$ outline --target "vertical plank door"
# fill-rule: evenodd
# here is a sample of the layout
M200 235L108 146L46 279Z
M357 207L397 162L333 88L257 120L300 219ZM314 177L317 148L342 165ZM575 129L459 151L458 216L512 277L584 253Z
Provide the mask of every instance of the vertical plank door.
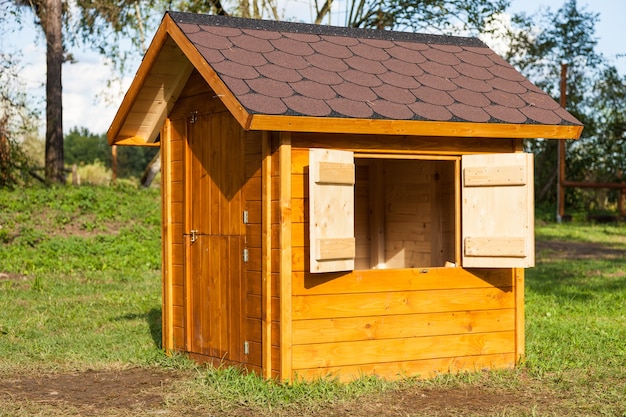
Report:
M244 331L242 325L245 293L243 286L242 252L244 247L245 233L242 218L242 188L244 181L243 145L239 131L225 112L194 117L189 123L186 154L185 199L186 283L188 287L186 305L186 325L189 352L211 358L215 361L243 362L243 351Z

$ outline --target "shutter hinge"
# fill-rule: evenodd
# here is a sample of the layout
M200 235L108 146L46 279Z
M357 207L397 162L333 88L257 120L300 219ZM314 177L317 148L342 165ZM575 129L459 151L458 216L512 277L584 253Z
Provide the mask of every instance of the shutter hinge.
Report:
M245 249L243 249L242 258L243 256L243 262L246 263L248 262L249 258L249 252L247 248Z
M192 124L194 124L197 120L197 116L198 112L196 111L192 111L190 115L189 123Z
M243 224L248 224L249 219L248 216L248 212L249 211L245 210L243 212Z

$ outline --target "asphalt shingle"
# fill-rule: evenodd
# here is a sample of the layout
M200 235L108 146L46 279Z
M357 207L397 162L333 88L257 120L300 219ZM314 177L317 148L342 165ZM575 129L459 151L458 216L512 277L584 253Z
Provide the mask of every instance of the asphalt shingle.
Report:
M399 32L367 30L170 12L171 17L249 114L296 115L319 117L362 118L519 124L581 125L578 121L478 39Z

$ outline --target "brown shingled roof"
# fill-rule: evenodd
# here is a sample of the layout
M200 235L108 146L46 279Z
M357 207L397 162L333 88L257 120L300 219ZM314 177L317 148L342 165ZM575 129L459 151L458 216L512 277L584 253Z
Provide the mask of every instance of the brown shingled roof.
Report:
M578 121L477 38L469 38L387 31L379 31L173 12L169 12L164 19L170 17L174 24L166 30L180 48L182 42L188 42L193 48L181 48L197 69L199 61L208 65L203 75L218 94L224 92L231 97L228 104L245 129L306 130L325 122L319 118L334 120L335 127L321 130L342 132L341 121L356 119L388 121L462 123L500 125L515 125L518 133L508 133L509 137L530 137L534 131L520 129L520 125L564 127L542 137L577 138L582 128ZM387 133L412 134L413 124L405 124ZM282 116L290 117L282 129L272 124ZM441 129L445 125L433 125L432 130ZM268 116L261 119L255 124L255 116ZM464 136L471 136L472 127ZM307 117L316 118L311 124Z

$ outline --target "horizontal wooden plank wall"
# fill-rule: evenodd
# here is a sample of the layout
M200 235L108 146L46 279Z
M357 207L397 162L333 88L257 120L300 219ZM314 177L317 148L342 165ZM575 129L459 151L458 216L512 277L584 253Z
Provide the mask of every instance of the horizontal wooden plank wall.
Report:
M246 245L249 251L249 261L246 265L247 275L246 281L247 295L247 335L250 347L250 354L247 364L248 368L271 378L280 378L280 303L279 228L280 221L279 204L279 167L280 159L277 145L278 136L270 133L247 132L245 141L246 157L246 185L244 189L244 197L248 214L248 223L246 227ZM271 183L269 199L270 213L264 213L264 204L268 203L263 200L262 147L263 140L267 140L268 151L271 163L268 174ZM270 244L266 253L262 245L267 243L263 235L263 218L269 214L270 229L269 234ZM265 293L263 274L264 264L269 261L270 283L269 294ZM268 301L265 296L269 295L270 313L268 318L264 301ZM264 332L270 334L269 347L264 345ZM270 330L263 326L270 324ZM270 363L263 363L264 358ZM269 323L263 323L266 318ZM270 258L265 260L264 255Z
M277 136L271 133L245 132L246 185L244 187L244 198L248 215L248 223L246 227L246 246L249 252L249 260L246 264L246 320L247 336L251 353L247 359L247 367L267 377L278 378L280 374L280 293L279 242L279 212L278 208L279 190L277 183L279 176L278 170L280 158L277 149ZM269 202L263 202L263 179L262 166L263 162L262 145L266 139L270 161L268 176L271 178ZM270 244L266 253L263 249L263 244L267 244L262 231L263 218L267 214L270 225L269 236ZM270 335L269 346L264 345L264 334ZM269 213L265 213L263 205L268 203L272 208ZM264 268L269 268L270 277L263 278ZM264 286L268 278L270 282L269 294ZM264 308L264 301L270 303L270 309ZM264 327L265 319L270 327ZM263 363L264 357L269 363ZM267 309L271 313L267 317ZM264 266L265 261L270 263Z
M171 251L172 236L171 223L172 225L171 208L171 153L169 148L171 137L171 124L170 120L166 118L164 122L160 133L161 143L160 155L161 159L161 199L162 227L161 231L162 235L161 239L162 243L162 343L163 349L167 352L174 351L173 310L172 298L173 294L172 275L172 249Z
M246 184L243 191L244 206L248 213L248 222L246 226L246 238L245 245L249 252L249 262L244 266L245 270L246 306L245 315L247 333L247 338L250 352L247 358L247 368L261 374L262 368L262 329L261 325L262 313L262 241L261 236L262 214L261 206L262 196L262 134L258 132L246 132L244 138L245 170Z
M171 278L171 295L165 298L170 300L172 313L171 323L173 335L173 349L180 350L185 349L184 319L184 252L183 229L183 205L184 191L183 144L186 132L186 119L177 119L170 122L170 142L167 146L169 151L170 173L169 178L170 182L169 189L170 195L169 199L170 224L169 224L171 240L168 248L171 252L169 270Z
M384 265L387 268L408 268L428 266L444 266L446 261L455 262L454 242L455 236L454 196L455 182L455 160L426 160L376 159L358 158L356 162L355 209L355 234L357 241L357 269L368 269Z
M461 268L428 268L381 270L366 270L338 273L312 274L308 273L308 150L309 142L321 147L332 147L358 151L361 146L378 153L421 152L436 146L436 138L413 142L384 137L374 145L361 137L351 138L292 134L292 311L292 379L337 376L342 380L349 380L364 374L373 374L392 379L405 375L431 376L437 372L509 367L514 366L519 348L519 337L515 324L521 322L515 308L520 302L515 271L510 269L465 270ZM512 152L513 144L507 140L485 142L469 140L490 152ZM442 140L451 153L461 154L460 141ZM450 236L454 235L453 225L442 224L442 234Z

